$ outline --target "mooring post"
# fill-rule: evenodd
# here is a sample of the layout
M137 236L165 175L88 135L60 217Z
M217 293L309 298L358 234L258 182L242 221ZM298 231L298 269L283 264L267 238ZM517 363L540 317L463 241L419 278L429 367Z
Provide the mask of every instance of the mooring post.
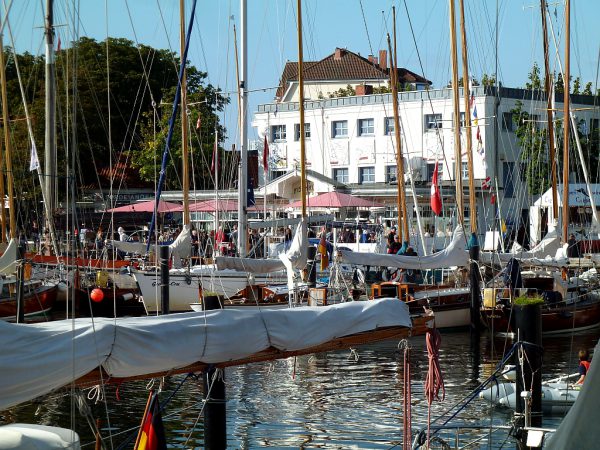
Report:
M541 303L535 303L524 305L513 305L514 330L516 330L518 341L522 343L520 348L515 352L516 376L516 407L517 425L525 426L524 412L527 410L532 415L527 425L535 427L542 427L541 391L542 347L542 334ZM525 442L527 433L521 433L522 446ZM529 401L529 405L524 404Z
M316 287L316 277L317 271L316 260L317 248L313 246L309 246L307 254L308 270L308 275L307 279L309 287Z
M208 450L219 450L227 448L226 415L226 411L225 372L223 368L219 374L214 367L211 367L204 372L204 393L206 401L204 408L204 448ZM222 309L222 304L219 302L205 302L205 310Z
M169 246L164 245L159 247L159 257L161 296L161 305L162 315L170 314L169 299Z
M470 270L470 286L471 294L470 313L471 331L475 334L479 334L481 329L480 316L481 300L480 285L479 258L480 248L476 234L472 233L469 242Z
M17 261L18 259L16 278L17 276L16 297L16 323L24 323L25 308L24 301L24 259L25 251L22 246L19 246L17 250Z

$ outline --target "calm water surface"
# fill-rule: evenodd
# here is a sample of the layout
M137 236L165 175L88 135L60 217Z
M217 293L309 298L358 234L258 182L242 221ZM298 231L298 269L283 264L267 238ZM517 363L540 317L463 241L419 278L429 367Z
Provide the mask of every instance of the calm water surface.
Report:
M356 348L356 354L349 351L334 352L290 359L226 369L228 444L230 448L247 449L261 447L286 448L355 448L378 449L401 448L403 355L396 340ZM509 348L512 342L482 336L478 350L472 350L468 332L443 333L440 360L446 388L446 400L432 404L432 417L436 417L466 396L493 370L505 347ZM170 448L201 448L203 443L202 400L202 382L178 376L166 380L160 399L166 408L163 414ZM103 435L107 437L107 448L133 448L133 441L126 440L136 431L127 431L139 425L147 397L147 382L132 382L120 386L117 393L114 385L107 389L106 402L91 403L93 417L102 419ZM65 391L47 398L43 402L27 404L3 413L0 419L4 422L25 422L50 424L74 428L79 433L86 448L93 448L93 439L86 421L79 413L72 413L71 396ZM593 349L599 337L598 329L577 336L553 337L544 339L544 379L575 372L577 368L576 352L580 348ZM413 431L427 425L427 404L423 395L423 385L427 369L427 355L424 336L409 339L412 350L413 393L412 408ZM478 399L462 411L456 420L487 425L507 424L511 417L511 411L488 405ZM503 433L496 438L492 448L514 448L514 442ZM559 417L544 418L544 426L555 427L561 422ZM460 439L463 444L475 434ZM482 443L480 449L489 447Z

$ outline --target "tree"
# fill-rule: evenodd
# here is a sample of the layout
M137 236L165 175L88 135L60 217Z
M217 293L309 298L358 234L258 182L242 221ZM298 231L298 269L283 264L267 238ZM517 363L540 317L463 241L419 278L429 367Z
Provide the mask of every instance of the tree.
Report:
M526 89L531 90L538 90L542 89L542 82L540 76L540 69L537 63L535 61L531 71L528 75L529 82L526 83Z

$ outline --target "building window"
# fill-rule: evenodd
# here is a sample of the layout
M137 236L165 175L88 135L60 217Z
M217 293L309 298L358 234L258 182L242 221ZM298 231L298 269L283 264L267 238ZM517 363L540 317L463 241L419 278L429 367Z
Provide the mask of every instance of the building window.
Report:
M513 113L509 112L503 112L502 115L502 129L506 131L513 131Z
M513 174L514 170L514 162L503 162L502 167L502 171L504 192L504 196L511 199L514 195L514 178Z
M427 181L430 182L432 181L433 175L435 168L435 163L428 163L427 166ZM442 162L438 162L438 183L441 181L443 173L443 169L444 167Z
M465 114L464 112L460 112L460 125L461 127L465 127L466 126L465 119ZM454 117L453 120L452 124L454 127Z
M349 173L348 168L336 168L334 169L333 170L333 176L332 178L336 181L345 184L349 182Z
M273 180L286 174L288 172L284 170L271 170L270 172L271 178L270 176L270 180Z
M294 125L294 140L299 142L300 138L300 125L299 123ZM305 139L310 139L311 135L310 123L305 123L304 126Z
M468 162L461 162L461 176L463 180L469 178Z
M374 183L375 181L375 168L373 167L360 167L359 170L359 184Z
M425 130L432 130L437 128L440 129L442 128L442 114L428 114L424 116L425 122Z
M372 135L374 135L374 119L370 118L366 119L359 119L358 122L358 128L359 136Z
M332 137L335 138L347 137L348 135L348 122L345 120L341 121L333 121L332 124Z
M385 119L384 126L385 134L388 135L393 135L395 132L395 125L394 118L392 117L386 117Z
M286 125L275 125L271 126L271 141L274 142L278 142L285 141L286 139Z
M386 174L385 179L386 183L396 183L397 181L397 166L395 165L388 165L390 166L386 166Z

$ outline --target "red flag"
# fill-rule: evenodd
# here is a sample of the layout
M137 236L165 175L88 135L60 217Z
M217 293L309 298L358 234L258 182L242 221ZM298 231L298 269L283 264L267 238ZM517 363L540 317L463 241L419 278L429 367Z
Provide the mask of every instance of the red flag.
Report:
M264 139L263 158L263 167L265 172L268 172L268 163L269 149L267 137L266 133Z
M441 197L439 189L438 180L438 165L437 160L436 162L432 178L431 193L430 205L433 211L436 215L440 216L442 211L442 204Z
M56 52L60 52L61 50L61 39L59 34L58 38Z
M211 172L215 173L215 170L218 166L218 145L216 137L215 140L213 151L211 166Z
M160 411L160 407L157 393L151 391L149 400L145 415L142 420L139 433L133 450L162 450L167 448L164 428Z
M199 130L201 126L201 117L199 114L196 125L196 130Z
M491 203L493 206L496 202L496 196L497 195L493 194L491 196Z

